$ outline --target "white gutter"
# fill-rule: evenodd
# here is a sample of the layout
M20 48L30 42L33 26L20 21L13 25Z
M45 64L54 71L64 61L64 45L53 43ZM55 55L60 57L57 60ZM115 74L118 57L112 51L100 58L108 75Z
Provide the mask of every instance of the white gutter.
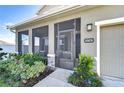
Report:
M11 29L9 30L14 33L15 33L15 30Z

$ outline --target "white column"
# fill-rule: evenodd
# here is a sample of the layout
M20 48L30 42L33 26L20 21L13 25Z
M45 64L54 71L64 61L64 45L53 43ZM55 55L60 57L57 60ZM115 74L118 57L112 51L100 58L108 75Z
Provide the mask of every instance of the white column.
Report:
M100 27L101 26L97 25L97 73L100 77Z
M32 29L30 29L32 28L28 29L29 37L29 53L32 53L33 52L32 47L33 47L32 42Z
M54 47L55 49L55 45L54 34L55 36L54 29L54 24L52 23L49 24L48 35L48 56L47 54L48 58L48 66L53 67L55 67L55 52Z

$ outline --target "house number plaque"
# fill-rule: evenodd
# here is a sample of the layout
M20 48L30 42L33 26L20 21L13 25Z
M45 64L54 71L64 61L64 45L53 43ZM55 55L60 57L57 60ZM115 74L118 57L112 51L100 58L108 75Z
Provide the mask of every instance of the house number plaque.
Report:
M94 43L94 38L85 38L84 41L84 43Z

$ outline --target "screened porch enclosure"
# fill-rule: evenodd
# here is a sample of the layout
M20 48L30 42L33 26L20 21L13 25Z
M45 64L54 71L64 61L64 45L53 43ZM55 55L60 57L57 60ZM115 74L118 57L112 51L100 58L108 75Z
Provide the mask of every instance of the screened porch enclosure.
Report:
M49 63L52 62L56 63L55 64L54 66L63 68L68 69L73 69L76 64L76 61L79 56L80 52L80 26L81 22L80 18L76 18L76 19L69 20L58 23L52 24L52 25L50 24L46 26L39 27L31 29L31 27L29 30L25 31L18 32L18 50L19 54L32 53L37 53L39 54L46 59L50 60L54 60L48 56L51 53L52 56L51 50L53 53L53 54L55 53L54 61L49 61ZM48 41L48 37L49 35L49 40ZM48 55L48 51L49 49L49 53ZM49 33L51 34L48 35L48 33ZM53 31L53 33L50 32ZM48 44L49 42L49 46Z
M47 58L48 50L48 26L43 26L45 27L41 27L32 29L32 49L33 53L37 53L41 54L44 58Z
M20 54L24 54L29 52L29 34L28 36L29 32L27 29L26 31L24 31L18 32L18 53Z

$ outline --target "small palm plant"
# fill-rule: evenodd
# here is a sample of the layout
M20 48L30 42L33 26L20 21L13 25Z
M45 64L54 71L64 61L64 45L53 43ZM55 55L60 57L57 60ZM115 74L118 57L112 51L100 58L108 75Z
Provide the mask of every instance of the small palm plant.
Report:
M97 73L93 71L94 63L94 58L89 55L82 54L84 55L80 54L79 58L79 62L78 66L74 69L74 73L69 77L68 82L69 82L77 86L94 86L92 87L102 86L102 82L101 82L99 77L98 77Z

